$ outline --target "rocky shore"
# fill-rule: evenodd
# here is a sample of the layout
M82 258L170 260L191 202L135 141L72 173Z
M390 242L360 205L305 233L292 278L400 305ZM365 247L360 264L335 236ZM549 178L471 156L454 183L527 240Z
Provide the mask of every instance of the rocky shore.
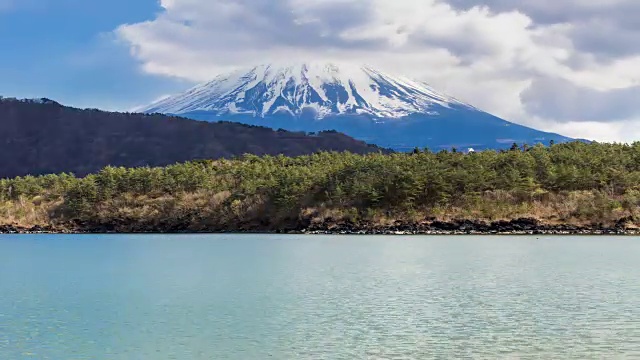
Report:
M428 223L406 223L398 222L392 226L374 226L361 228L351 226L347 224L338 225L329 229L308 229L304 233L317 234L351 234L374 235L640 235L640 229L627 227L625 222L620 222L613 227L606 226L602 224L594 224L587 226L580 226L568 224L545 224L535 219L515 219L517 220L488 222L467 220L459 220L447 222L435 221Z
M27 227L16 225L0 225L0 234L62 234L66 233L70 234L72 233L76 233L75 231L67 230L61 228L57 228L50 226L41 226L37 225L32 227Z
M71 226L44 226L22 227L15 225L0 225L0 234L89 234L112 233L173 233L177 234L192 233L261 233L361 235L640 235L640 228L627 226L634 219L622 219L612 227L601 224L593 224L585 226L566 224L546 224L536 219L525 218L507 221L505 220L490 222L470 220L439 221L435 220L418 223L397 221L392 225L366 224L356 224L348 221L330 222L319 224L306 224L302 223L279 229L242 226L233 229L194 227L187 224L180 226L145 225L129 226L122 224L116 227L111 224L75 224Z

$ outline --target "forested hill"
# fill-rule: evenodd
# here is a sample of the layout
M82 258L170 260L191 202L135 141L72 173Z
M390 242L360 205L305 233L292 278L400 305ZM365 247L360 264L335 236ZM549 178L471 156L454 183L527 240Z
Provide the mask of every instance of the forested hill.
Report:
M487 151L465 154L458 152L426 152L358 155L347 153L322 153L292 158L281 156L246 156L232 160L199 161L159 168L107 168L81 179L65 174L0 180L0 234L4 223L9 233L17 228L46 227L53 230L138 232L297 231L370 231L404 229L411 232L435 229L460 231L477 230L484 233L509 229L503 221L516 221L514 229L576 231L586 227L590 231L630 229L640 235L640 144L587 144L576 142L545 147L540 145L501 152Z
M357 153L377 152L382 150L337 132L323 132L311 135L293 132L277 131L267 128L231 123L209 123L156 114L152 115L106 112L93 109L82 110L63 106L49 99L28 100L0 99L0 178L51 173L71 172L80 175L96 172L108 165L129 167L152 166L162 166L190 160L228 158L244 154L297 156L323 151L346 151Z

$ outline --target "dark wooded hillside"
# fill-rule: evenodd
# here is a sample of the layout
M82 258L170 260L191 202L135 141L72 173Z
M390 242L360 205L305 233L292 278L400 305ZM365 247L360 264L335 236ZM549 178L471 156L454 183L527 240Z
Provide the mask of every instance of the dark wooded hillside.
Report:
M228 158L245 154L298 156L323 151L347 151L360 154L380 151L380 149L337 132L324 132L312 135L294 132L277 131L267 128L225 122L209 123L156 114L151 115L108 112L92 109L83 110L63 106L49 99L29 100L0 99L0 178L67 172L84 175L98 171L108 165L129 167L152 166L163 166L191 160Z

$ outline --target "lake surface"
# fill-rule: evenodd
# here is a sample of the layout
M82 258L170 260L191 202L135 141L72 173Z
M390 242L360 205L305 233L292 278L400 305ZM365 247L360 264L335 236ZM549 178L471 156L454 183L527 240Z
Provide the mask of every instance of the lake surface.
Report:
M197 236L84 236L0 236L0 359L377 359L480 358L535 359L570 358L581 359L640 358L640 237L364 237L231 235Z

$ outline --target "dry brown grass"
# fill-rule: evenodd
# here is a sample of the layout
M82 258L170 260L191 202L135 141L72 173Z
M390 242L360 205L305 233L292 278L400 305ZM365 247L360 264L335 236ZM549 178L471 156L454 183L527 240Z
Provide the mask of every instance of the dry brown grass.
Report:
M391 226L397 221L418 223L434 218L440 221L448 221L469 219L489 222L503 220L507 221L522 218L535 218L546 224L553 225L566 224L584 226L601 223L610 226L614 225L621 219L633 217L634 221L626 223L629 228L640 227L640 207L633 205L623 208L624 197L603 194L595 192L583 191L556 193L541 192L525 201L505 191L496 191L485 193L472 199L468 199L460 204L439 207L390 212L379 210L360 213L358 220L381 226ZM301 216L312 216L312 224L320 225L329 221L353 220L353 213L345 209L317 208L308 208L301 211Z
M43 225L50 224L52 219L52 211L62 204L61 200L48 201L39 196L31 199L26 199L23 197L16 201L7 201L0 204L0 225L14 225L22 227L31 227L37 225Z
M628 227L640 227L640 208L637 204L639 194L624 196L614 196L601 193L584 191L538 194L524 201L513 194L504 191L488 192L465 199L456 204L433 208L396 210L376 209L359 210L355 208L307 207L284 212L270 209L268 199L257 196L238 197L228 191L218 192L203 190L198 192L156 196L134 196L130 194L123 194L111 200L101 202L84 215L85 219L102 224L117 223L126 228L140 224L151 226L155 224L174 224L185 223L194 228L228 228L233 231L239 223L250 224L259 227L267 221L271 227L277 227L293 218L309 219L311 224L319 226L346 221L356 224L366 223L381 226L391 226L398 221L420 223L432 219L447 221L466 219L483 221L510 220L521 218L535 218L546 224L555 225L559 224L588 225L601 223L610 226L625 218L634 219L626 223ZM25 227L65 224L70 221L60 209L64 199L39 197L0 203L0 225L14 225Z

